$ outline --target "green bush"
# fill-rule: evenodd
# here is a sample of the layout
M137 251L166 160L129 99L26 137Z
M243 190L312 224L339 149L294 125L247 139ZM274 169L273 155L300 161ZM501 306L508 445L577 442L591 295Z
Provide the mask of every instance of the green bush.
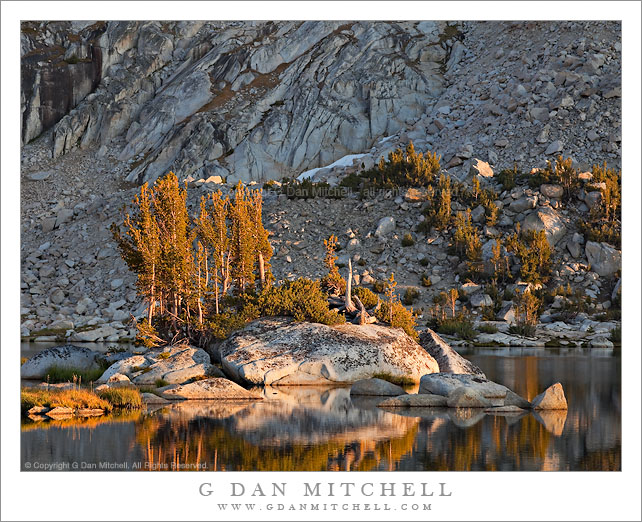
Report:
M430 263L428 258L426 256L419 261L419 264L423 267L425 267L429 265Z
M416 288L410 287L405 290L402 300L402 301L404 305L409 306L413 304L417 300L419 296L419 292Z
M406 308L398 301L393 301L392 306L392 321L390 321L390 312L391 308L389 302L383 301L380 308L375 314L378 320L389 323L391 327L401 328L411 337L416 340L420 339L415 329L416 325L416 318L414 313Z
M385 281L380 280L376 280L373 284L373 291L380 294L384 292L385 290L385 285L386 285Z
M401 241L402 248L403 247L408 247L412 246L416 243L415 242L411 234L410 233L406 233L403 237Z
M503 190L512 190L516 185L516 180L521 176L521 172L518 168L517 164L515 163L512 169L504 169L499 172L495 177L502 186Z
M256 300L256 306L261 316L291 316L297 321L307 321L331 325L345 323L345 318L329 308L327 297L321 289L319 281L301 278L291 282L286 282L279 287L270 287L259 295Z
M447 335L456 336L465 340L472 340L477 337L477 333L473 326L472 322L467 318L462 315L460 315L455 318L446 319L437 326L437 332Z
M158 378L160 379L156 379L154 384L157 388L161 388L165 386L169 385L169 382L162 378Z
M352 289L352 294L360 299L365 308L369 309L375 307L379 301L379 297L374 293L368 289L361 286L359 286Z
M486 324L481 324L478 329L480 333L493 334L498 332L498 328L494 325Z
M529 230L522 234L516 233L509 237L506 242L506 247L508 251L514 253L520 261L520 276L523 281L533 283L541 283L546 282L551 271L551 262L552 250L549 244L544 231L537 231Z
M367 186L376 188L417 187L424 187L431 183L440 171L440 158L434 153L428 152L424 154L416 152L412 141L406 148L405 153L401 148L389 153L387 161L382 157L377 166L360 174ZM356 180L350 180L350 184L355 184Z

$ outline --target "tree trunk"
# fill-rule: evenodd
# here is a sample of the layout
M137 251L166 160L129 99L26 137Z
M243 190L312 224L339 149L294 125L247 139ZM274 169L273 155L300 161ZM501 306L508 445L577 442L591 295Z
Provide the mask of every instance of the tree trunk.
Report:
M358 320L358 325L364 325L373 323L377 321L376 317L369 315L365 308L363 304L357 296L355 296L354 301L359 309Z
M259 252L258 254L259 272L261 288L261 290L265 290L265 271L264 260L262 252Z
M352 272L352 268L351 259L348 259L348 275L346 288L345 299L345 308L346 312L353 313L357 311L357 309L354 304L351 297Z

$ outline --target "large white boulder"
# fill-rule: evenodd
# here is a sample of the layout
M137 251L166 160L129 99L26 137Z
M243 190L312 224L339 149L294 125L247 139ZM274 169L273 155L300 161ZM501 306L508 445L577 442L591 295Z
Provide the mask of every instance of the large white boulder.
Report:
M353 383L358 380L370 378L377 373L387 373L395 377L406 377L418 382L422 375L440 371L437 362L416 342L402 330L375 325L358 325L348 324L329 326L316 323L297 323L285 318L270 318L254 321L219 345L216 353L226 371L235 381L255 384L302 385L312 385L334 383Z
M246 390L237 384L225 378L211 378L186 384L175 384L169 385L158 390L163 398L170 400L258 400L263 399L260 395Z
M22 379L38 379L45 378L49 369L53 366L61 368L71 368L81 370L90 370L99 368L99 358L100 354L85 347L79 347L72 345L63 345L44 350L26 361L21 367L20 371Z
M183 383L192 378L210 375L217 370L211 365L208 353L201 349L188 346L177 346L163 352L152 353L145 356L149 364L143 370L132 375L134 384L152 384L161 379L171 384Z

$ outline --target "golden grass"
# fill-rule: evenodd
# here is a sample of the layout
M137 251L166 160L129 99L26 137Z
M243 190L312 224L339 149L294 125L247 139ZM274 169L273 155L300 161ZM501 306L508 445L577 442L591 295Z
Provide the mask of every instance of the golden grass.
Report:
M130 410L143 408L142 397L140 391L136 388L117 387L115 388L109 388L98 393L98 397L107 401L115 408L121 408Z
M86 408L97 409L102 409L106 411L111 411L113 407L111 403L95 394L89 391L80 389L72 390L49 390L29 388L21 388L21 411L25 412L35 406L43 406L52 408L57 407L68 407L74 409Z

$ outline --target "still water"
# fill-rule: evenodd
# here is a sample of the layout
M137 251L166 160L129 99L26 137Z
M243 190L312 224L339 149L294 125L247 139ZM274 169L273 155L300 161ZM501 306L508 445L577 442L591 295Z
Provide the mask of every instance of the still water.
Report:
M569 405L568 412L528 413L516 416L490 415L477 410L417 409L394 412L376 408L376 400L351 399L348 388L277 387L263 390L265 400L249 403L191 401L160 408L149 407L145 412L84 420L22 422L21 451L23 469L42 469L48 464L55 469L116 470L334 470L389 471L452 470L621 470L621 357L605 350L480 349L474 348L459 350L493 380L503 384L530 400L555 381L562 382Z

